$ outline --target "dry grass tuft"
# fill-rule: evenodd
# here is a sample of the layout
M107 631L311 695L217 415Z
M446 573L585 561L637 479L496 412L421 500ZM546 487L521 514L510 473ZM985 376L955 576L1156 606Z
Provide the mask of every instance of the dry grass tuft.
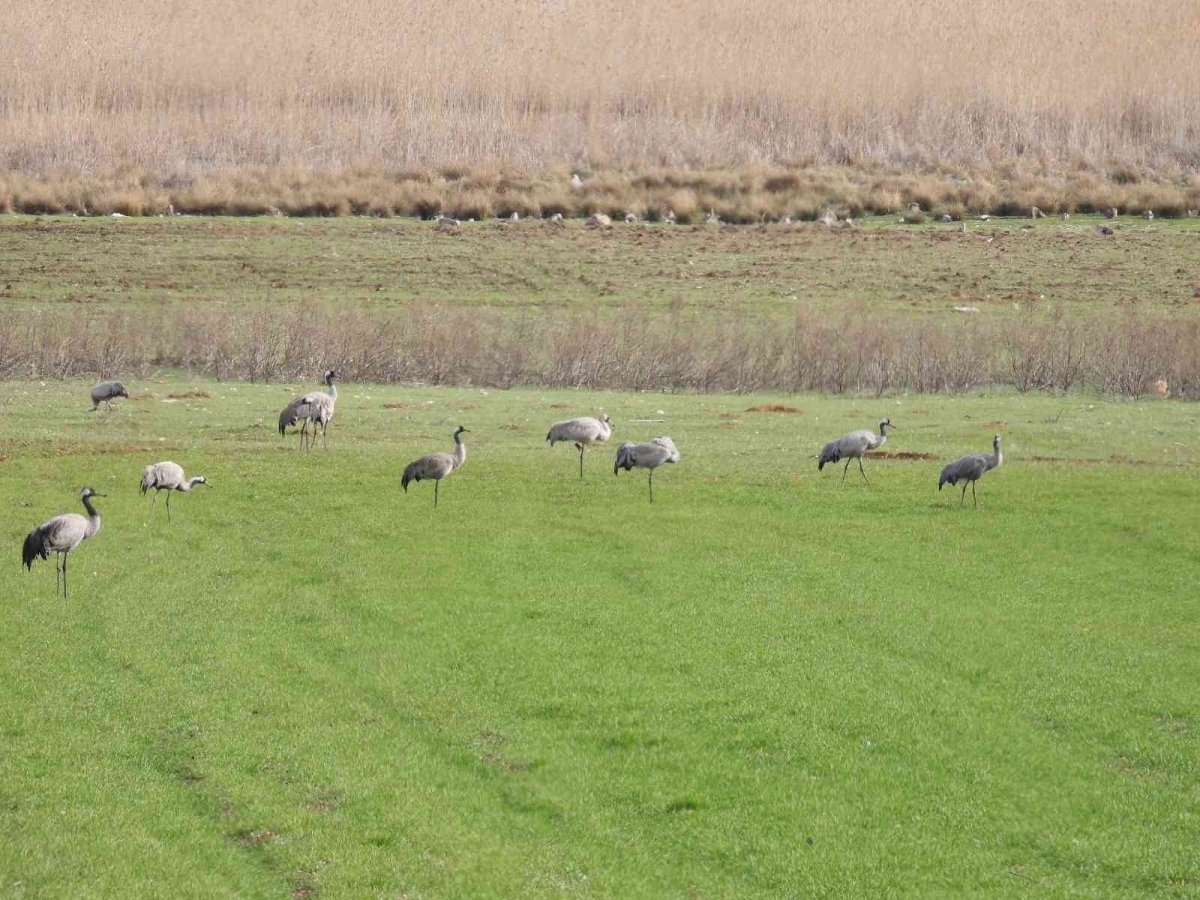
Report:
M203 390L196 390L185 392L168 394L168 398L177 400L190 399L211 399L212 395L208 392Z

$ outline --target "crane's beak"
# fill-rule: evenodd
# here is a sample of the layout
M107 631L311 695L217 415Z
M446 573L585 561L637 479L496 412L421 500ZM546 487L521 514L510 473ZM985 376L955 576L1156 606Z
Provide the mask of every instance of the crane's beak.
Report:
M106 497L107 495L102 493L94 492L92 496L102 497Z

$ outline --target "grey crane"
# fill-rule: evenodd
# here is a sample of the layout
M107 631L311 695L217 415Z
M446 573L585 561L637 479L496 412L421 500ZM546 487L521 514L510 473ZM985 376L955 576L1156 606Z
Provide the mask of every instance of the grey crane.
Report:
M869 451L877 449L887 441L886 428L897 428L885 417L879 421L879 435L867 429L853 431L827 443L820 453L818 467L819 471L828 463L835 464L846 458L846 464L841 482L843 486L851 459L858 459L860 472L870 486L869 481L862 466L862 457Z
M583 465L586 448L591 444L605 441L612 435L612 421L606 413L598 417L580 417L554 423L550 428L546 438L552 448L557 441L571 441L579 451L580 465L580 479L583 479Z
M424 455L407 465L404 470L401 481L402 488L406 493L409 482L431 479L435 480L435 509L438 502L438 488L441 479L445 478L464 463L466 458L466 448L459 437L463 433L470 433L460 424L453 433L455 447L452 452L436 452Z
M93 405L91 411L96 411L99 406L102 401L110 412L111 410L111 399L119 397L130 397L125 387L120 381L103 381L92 386L90 395Z
M140 491L144 496L151 488L155 491L152 501L152 513L155 509L158 493L163 490L168 491L166 505L168 518L170 522L170 500L172 491L189 492L194 485L201 484L212 487L204 475L186 478L183 468L170 460L144 466L140 487Z
M56 553L56 597L59 583L59 561L61 557L61 580L64 599L68 599L67 564L68 554L84 540L100 532L101 519L90 498L106 495L95 492L93 488L83 487L78 495L88 513L87 517L76 513L66 513L48 519L27 535L23 544L22 562L31 571L34 558L48 559L50 553Z
M328 393L316 391L297 397L281 412L279 419L279 433L284 436L286 428L301 422L301 447L305 447L305 437L308 433L308 423L312 420L313 430L308 449L315 443L315 433L317 426L321 427L323 438L323 447L327 449L327 426L334 416L337 392L334 380L337 376L335 370L331 369L325 372L324 380L329 389Z
M982 452L966 455L948 464L941 472L938 488L939 492L946 483L956 486L959 482L963 482L960 504L960 510L965 500L965 490L969 481L972 490L974 507L977 508L977 500L975 488L975 482L987 472L1001 465L1003 461L1001 449L1001 436L997 433L993 438L993 454L987 454Z
M623 468L628 471L635 467L649 469L648 481L650 502L653 502L652 480L654 470L665 463L674 464L680 460L680 455L671 438L667 436L661 436L645 442L637 443L628 442L621 444L617 451L614 467L614 476Z

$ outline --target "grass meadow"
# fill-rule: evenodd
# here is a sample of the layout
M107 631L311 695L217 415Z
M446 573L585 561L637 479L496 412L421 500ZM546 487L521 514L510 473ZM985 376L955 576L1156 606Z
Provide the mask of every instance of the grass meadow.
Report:
M0 384L0 506L10 565L0 625L0 895L15 897L884 897L1196 897L1200 882L1196 852L1200 545L1195 407L1175 400L1140 402L1000 392L874 399L446 388L342 383L328 452L302 453L275 432L277 410L309 384L244 384L159 375L126 379L135 399L89 414L86 380ZM26 532L53 513L77 509L81 485L99 489L103 530L73 553L71 601L55 598L50 564L19 572L16 551ZM815 470L822 441L885 416L897 424L884 450L929 457L867 459L868 488L857 473ZM994 431L1004 435L1005 464L980 482L978 510L935 488L941 464L987 445ZM573 449L543 443L551 420L604 409L616 423L611 445L590 455L580 483ZM641 472L612 476L613 444L665 433L676 439L683 460L659 470L653 507ZM456 424L469 428L467 464L443 483L437 511L427 483L398 489L404 462L448 445ZM136 491L142 465L169 457L214 485L174 497L172 523ZM801 412L750 411L777 403Z

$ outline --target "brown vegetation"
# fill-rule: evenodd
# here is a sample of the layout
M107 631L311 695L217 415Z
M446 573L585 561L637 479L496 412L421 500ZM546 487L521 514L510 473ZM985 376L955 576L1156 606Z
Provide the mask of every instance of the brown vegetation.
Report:
M128 168L94 176L64 170L38 175L0 171L0 211L40 214L155 216L178 214L207 215L367 216L437 218L438 229L458 234L460 221L559 216L586 218L590 228L608 228L629 209L641 210L647 220L691 225L704 221L738 224L818 219L823 213L831 224L867 214L901 213L905 224L924 224L927 208L935 218L962 219L964 215L1027 215L1033 201L1056 213L1091 212L1116 206L1126 215L1142 215L1153 207L1158 217L1178 218L1200 203L1200 176L1176 176L1165 180L1121 184L1085 167L1063 169L1030 160L1005 164L999 170L984 164L941 165L927 171L895 164L820 165L793 167L747 164L732 168L688 169L596 170L579 189L563 191L562 174L555 169L525 176L489 165L463 166L450 179L434 170L393 171L373 165L340 172L315 172L297 169L233 169L207 174L163 176Z
M611 316L595 311L507 313L498 310L456 309L421 303L379 311L351 306L336 309L265 302L236 308L164 307L136 312L77 310L11 313L0 320L0 378L147 375L159 367L176 367L223 379L296 380L333 366L349 381L473 384L503 387L535 385L597 389L718 391L961 392L988 385L1010 385L1021 391L1090 388L1112 395L1135 396L1157 393L1160 379L1174 397L1200 398L1200 321L1175 319L1164 313L1069 319L1059 314L1025 316L1010 322L973 318L949 323L895 316L861 317L854 312L816 316L800 312L788 323L750 317L699 323L630 306Z
M958 0L846 0L836 4L706 0L667 5L618 0L548 4L409 4L371 0L302 5L276 0L248 4L227 0L181 6L168 0L100 0L88 3L1 3L0 170L33 179L6 183L7 205L29 211L70 210L138 215L162 210L305 215L446 213L458 219L562 213L655 216L674 208L680 222L699 221L710 208L724 221L750 221L776 213L813 217L824 205L897 212L914 200L927 212L954 215L955 202L969 209L1072 212L1071 205L1171 214L1194 207L1200 140L1200 6L1190 0L1076 0L963 3ZM931 196L893 184L891 168L930 179ZM783 198L796 207L758 206L744 197ZM816 192L805 176L814 167L831 173ZM1061 193L1055 185L1066 176L1093 186ZM585 176L582 197L568 183L575 169ZM871 172L858 183L842 183L840 172ZM965 199L950 188L964 174Z

